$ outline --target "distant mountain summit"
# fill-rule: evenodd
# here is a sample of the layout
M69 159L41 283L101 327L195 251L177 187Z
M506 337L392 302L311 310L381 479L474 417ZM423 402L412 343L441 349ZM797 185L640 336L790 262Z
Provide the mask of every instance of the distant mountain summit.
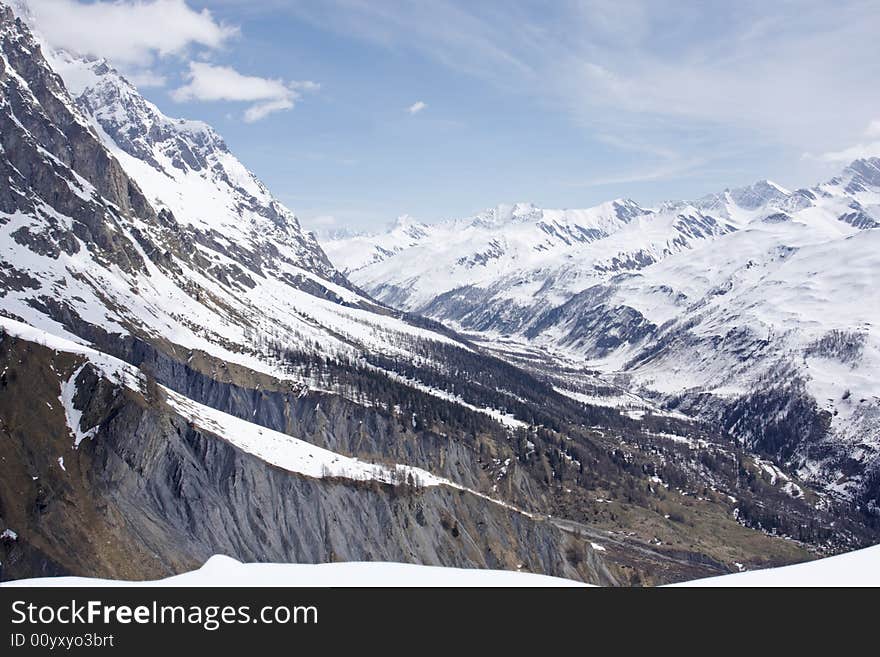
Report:
M745 442L822 485L877 507L880 466L880 390L874 382L880 373L880 305L872 303L879 285L880 158L855 160L833 179L810 188L791 191L767 180L689 201L670 201L650 209L622 199L584 210L546 210L527 204L496 207L473 217L423 226L419 237L388 251L377 248L390 234L327 242L330 258L349 270L352 280L381 300L411 312L418 312L473 333L492 346L502 337L505 353L537 348L603 372L608 379L627 380L643 394L723 426Z

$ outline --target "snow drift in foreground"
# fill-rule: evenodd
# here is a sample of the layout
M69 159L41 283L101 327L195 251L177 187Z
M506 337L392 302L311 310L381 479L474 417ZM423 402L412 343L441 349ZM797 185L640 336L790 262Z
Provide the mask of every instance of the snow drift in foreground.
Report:
M880 545L871 547L811 562L782 567L740 573L697 580L680 584L676 586L741 587L880 587Z
M356 562L313 564L284 564L256 563L244 564L230 557L214 555L198 570L156 581L138 582L71 577L41 578L4 583L0 586L52 586L69 587L92 586L132 586L246 587L251 586L280 587L292 586L313 587L445 587L468 586L493 587L546 587L550 586L569 587L586 585L576 581L535 574L495 570L465 569L382 562Z
M360 562L321 564L244 564L228 556L212 556L199 570L155 581L137 582L70 577L30 579L4 583L0 586L45 587L116 586L159 586L223 587L262 586L278 587L293 586L316 587L378 587L389 586L412 587L563 587L590 586L576 581L536 574L494 570L464 569L381 562ZM873 547L802 564L715 577L681 583L674 586L717 587L880 586L880 545Z

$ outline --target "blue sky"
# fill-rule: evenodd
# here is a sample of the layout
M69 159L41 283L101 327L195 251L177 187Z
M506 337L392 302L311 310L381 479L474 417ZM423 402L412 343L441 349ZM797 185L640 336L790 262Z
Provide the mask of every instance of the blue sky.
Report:
M644 0L524 2L385 1L381 0L263 1L128 0L84 2L77 0L27 0L50 43L109 58L169 115L206 120L215 126L240 158L311 228L378 228L404 213L426 220L466 215L501 202L528 201L547 207L585 207L622 195L647 204L666 199L688 198L766 177L793 188L833 175L848 158L880 154L880 10L877 1L667 2Z

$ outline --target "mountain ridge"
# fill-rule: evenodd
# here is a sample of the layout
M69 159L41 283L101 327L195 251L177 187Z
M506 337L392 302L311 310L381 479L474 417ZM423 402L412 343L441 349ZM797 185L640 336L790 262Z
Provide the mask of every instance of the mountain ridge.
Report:
M880 468L877 401L880 390L864 382L855 394L845 381L860 382L880 370L876 329L880 316L875 304L858 304L859 294L870 298L878 283L872 245L880 221L880 158L856 160L834 177L813 187L790 191L768 180L706 196L695 201L669 201L649 210L638 207L636 219L581 243L545 242L538 215L549 213L531 207L532 233L497 224L480 235L472 220L455 220L427 226L425 239L349 272L349 276L369 293L394 306L446 322L488 348L517 358L533 349L543 350L543 358L576 363L601 372L606 381L625 378L633 393L721 426L817 483L877 508L876 474ZM768 376L774 391L773 413L791 417L776 428L788 437L769 439L760 413L749 411L747 420L740 417L745 407L761 404L749 392ZM369 238L353 243L342 240L324 245L343 268L370 248ZM783 393L773 378L785 374L800 380L801 392ZM847 465L853 441L858 465ZM581 216L598 213L606 204L581 212ZM835 370L842 364L853 371L848 374ZM858 393L857 408L849 400ZM796 433L813 437L798 441Z

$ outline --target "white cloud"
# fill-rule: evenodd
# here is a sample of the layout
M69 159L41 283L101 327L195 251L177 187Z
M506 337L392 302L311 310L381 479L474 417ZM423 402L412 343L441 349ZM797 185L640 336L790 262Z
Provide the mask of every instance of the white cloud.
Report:
M659 3L648 0L570 0L543 4L539 12L530 2L476 3L463 0L399 0L395 2L351 0L299 0L292 11L319 26L396 51L411 50L463 73L479 76L496 87L565 111L590 134L605 133L645 145L633 169L650 172L675 160L714 159L721 150L761 159L773 148L779 153L825 152L852 138L880 107L880 66L876 37L880 24L876 2L856 0L765 3L755 0L732 3ZM658 150L672 151L672 160L655 155Z
M192 49L199 46L210 51L217 50L238 33L238 28L218 22L207 8L197 12L188 6L186 0L100 0L88 3L77 0L19 0L28 6L37 30L53 48L62 48L80 54L105 58L123 71L137 87L165 86L166 78L152 69L158 58L172 56L190 57ZM316 90L319 86L312 82L296 82L242 75L232 68L193 60L186 74L187 83L171 93L174 100L231 101L251 103L242 116L247 123L257 121L275 112L292 108L303 92ZM206 52L195 53L201 58Z
M238 33L238 28L218 22L207 8L197 12L190 8L184 0L123 0L85 3L74 0L26 0L39 31L53 47L67 49L80 54L107 58L115 65L125 68L147 68L159 57L182 54L193 45L216 49Z
M876 157L880 157L880 141L861 143L839 151L826 152L816 158L826 162L841 163L848 163L858 159Z
M422 111L427 108L427 104L420 100L407 107L407 111L412 115L414 115Z
M872 141L863 142L841 150L826 152L817 157L809 154L804 155L808 159L816 159L827 162L838 163L848 163L858 159L876 157L880 157L880 119L875 119L870 122L864 132L864 136Z
M304 92L315 91L319 88L319 84L309 81L289 81L244 75L229 66L219 66L204 62L190 62L187 77L188 83L172 92L172 98L179 102L194 100L205 101L227 101L252 103L244 113L244 121L254 122L264 118L272 113L292 108Z
M165 86L166 82L166 76L144 69L125 72L127 79L138 88L161 87Z

